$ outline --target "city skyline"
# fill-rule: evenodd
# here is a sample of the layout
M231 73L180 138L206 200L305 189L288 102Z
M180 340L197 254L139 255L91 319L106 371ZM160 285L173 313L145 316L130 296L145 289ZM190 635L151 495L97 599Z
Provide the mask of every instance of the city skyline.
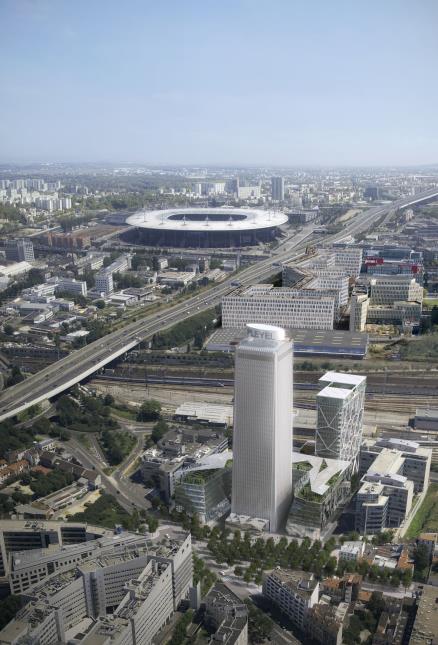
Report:
M263 2L222 3L221 10L195 1L180 5L172 1L160 7L132 1L126 9L111 1L105 4L105 13L96 5L57 3L47 0L17 3L6 0L0 9L2 24L19 27L23 38L17 39L13 28L5 31L0 50L9 73L0 110L2 145L1 161L18 162L35 160L60 161L123 160L157 164L361 166L398 166L435 164L438 138L434 109L436 90L431 83L438 52L433 30L438 14L437 4L427 0L414 5L392 1L381 5L312 2L308 5L278 1L273 6Z

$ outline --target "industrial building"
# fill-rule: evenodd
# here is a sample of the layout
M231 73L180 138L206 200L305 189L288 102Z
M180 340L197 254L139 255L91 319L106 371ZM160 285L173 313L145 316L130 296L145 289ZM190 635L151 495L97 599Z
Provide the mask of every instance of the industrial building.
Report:
M360 359L365 358L368 348L368 335L364 333L353 333L341 330L327 330L293 329L285 327L287 334L294 344L294 356L305 357L336 357ZM205 347L208 351L215 352L221 351L226 352L233 352L238 344L246 336L246 329L235 327L221 328L214 331L207 341Z

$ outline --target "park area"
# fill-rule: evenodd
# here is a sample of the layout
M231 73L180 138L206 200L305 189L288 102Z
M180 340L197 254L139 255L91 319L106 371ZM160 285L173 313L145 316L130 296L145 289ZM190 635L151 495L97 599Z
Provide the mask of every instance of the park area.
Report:
M406 533L405 537L411 539L417 537L420 533L429 532L438 532L438 484L431 484L424 500L413 519Z

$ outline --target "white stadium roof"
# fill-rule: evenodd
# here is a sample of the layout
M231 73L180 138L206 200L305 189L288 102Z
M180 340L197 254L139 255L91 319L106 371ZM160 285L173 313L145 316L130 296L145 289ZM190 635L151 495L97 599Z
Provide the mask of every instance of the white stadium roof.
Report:
M259 229L267 229L280 226L288 221L288 217L285 213L278 211L256 209L223 207L217 208L194 208L186 208L148 211L144 210L136 213L127 218L126 223L131 226L146 229L169 231L214 232L249 231Z

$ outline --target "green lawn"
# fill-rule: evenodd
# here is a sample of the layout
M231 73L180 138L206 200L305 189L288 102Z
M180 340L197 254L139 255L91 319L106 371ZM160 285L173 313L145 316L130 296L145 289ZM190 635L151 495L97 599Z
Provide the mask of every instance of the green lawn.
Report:
M404 537L411 539L416 537L423 532L438 532L438 484L431 484L424 500L413 519Z

